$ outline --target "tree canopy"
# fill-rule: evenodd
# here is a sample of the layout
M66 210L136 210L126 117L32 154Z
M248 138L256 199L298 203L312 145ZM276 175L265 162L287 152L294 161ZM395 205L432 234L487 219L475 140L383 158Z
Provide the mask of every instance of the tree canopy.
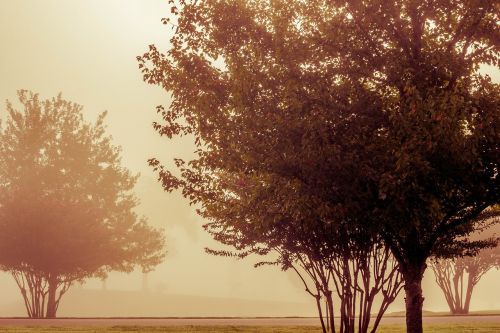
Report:
M164 238L163 233L147 224L145 219L138 217L133 208L139 204L132 191L137 178L121 165L120 148L112 145L111 139L105 132L104 118L106 114L102 112L94 125L83 120L81 106L65 100L60 96L42 101L38 95L27 91L19 91L20 110L13 104L7 103L7 119L0 132L0 267L13 275L21 290L30 317L55 317L60 299L73 282L96 276L102 277L112 270L129 272L137 265L147 272L161 262L164 256Z
M488 244L464 240L477 226L474 218L487 207L499 201L499 87L478 70L482 64L499 67L498 2L479 0L469 1L415 0L297 1L180 0L172 1L175 18L163 22L175 30L169 50L163 53L152 45L147 53L138 58L146 82L160 85L173 96L169 108L157 107L164 121L154 126L162 136L193 135L198 146L197 158L188 162L177 160L183 176L177 178L156 159L151 160L167 190L178 188L194 203L202 203L201 214L221 222L217 204L226 217L245 209L286 213L297 222L312 214L324 221L341 221L348 217L354 230L361 228L377 232L398 261L405 283L408 332L422 332L422 298L421 282L428 257L452 256L474 251ZM231 227L221 223L221 234L232 231ZM266 223L273 215L268 213L257 225ZM262 185L266 188L264 200L260 197Z

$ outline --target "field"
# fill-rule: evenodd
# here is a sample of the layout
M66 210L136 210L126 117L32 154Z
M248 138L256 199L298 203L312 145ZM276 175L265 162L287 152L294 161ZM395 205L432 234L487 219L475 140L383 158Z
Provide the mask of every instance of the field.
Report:
M130 333L136 332L149 333L163 332L170 333L179 333L183 332L196 333L215 333L220 332L227 333L231 332L244 333L313 333L320 332L319 327L295 326L278 326L274 327L258 326L191 326L156 326L152 327L140 326L124 326L102 327L90 326L92 327L52 327L48 326L30 327L19 327L15 326L9 327L0 327L0 332L13 333L57 332L80 333L109 333L113 332ZM471 325L449 324L441 325L426 325L424 329L425 333L453 333L468 332L481 333L500 332L500 324L479 324ZM384 333L403 333L405 330L403 325L385 325L380 327L377 332Z
M69 318L47 319L9 318L0 318L0 333L47 333L51 332L80 333L133 333L137 332L148 333L179 333L183 332L194 333L228 333L232 332L241 333L321 333L317 318L307 317L273 318L267 318ZM466 316L424 316L424 333L500 333L500 315L483 315L478 314ZM405 333L404 325L405 317L385 317L377 332L382 333Z

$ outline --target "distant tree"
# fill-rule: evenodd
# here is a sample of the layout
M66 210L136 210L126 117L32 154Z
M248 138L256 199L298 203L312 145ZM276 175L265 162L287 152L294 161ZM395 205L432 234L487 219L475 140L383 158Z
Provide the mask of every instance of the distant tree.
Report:
M110 137L105 134L104 113L100 115L96 123L92 124L83 120L81 106L65 100L60 96L47 100L41 100L37 94L22 90L18 92L21 110L7 101L7 118L0 130L0 268L11 273L19 287L30 317L55 317L61 298L74 282L93 277L105 277L109 270L129 272L137 265L147 272L161 262L164 256L164 237L162 233L148 225L144 218L139 218L133 210L137 203L132 191L137 178L120 165L120 149L112 145Z
M468 314L472 295L474 288L483 276L493 268L500 268L500 245L492 248L486 248L481 250L473 256L466 256L449 259L431 260L431 266L435 275L436 282L443 292L448 305L452 314ZM500 236L500 224L498 208L487 210L480 214L477 219L486 220L481 224L489 224L488 229L478 232L474 235L474 239L482 239Z
M246 187L245 195L252 196L255 189L245 183L246 178L258 179L268 174L276 174L285 179L275 194L283 198L280 210L297 217L310 205L329 218L345 208L352 213L357 203L364 209L364 202L371 202L371 216L362 228L377 230L397 261L405 283L407 327L409 333L421 333L423 298L421 285L428 257L460 256L491 244L462 240L481 225L473 219L487 207L499 201L499 162L500 88L478 70L482 64L499 66L498 3L494 1L335 0L285 1L249 0L191 1L171 1L173 17L164 21L175 29L168 52L162 54L154 45L138 60L146 82L159 85L171 93L172 102L168 108L157 107L165 122L154 125L162 136L193 135L198 146L197 158L187 163L178 160L178 166L185 169L181 177L175 177L156 160L150 161L159 171L164 187L168 190L180 187L192 202L212 205L210 187L225 191L224 172L245 176L239 184ZM339 129L353 135L348 143L334 138ZM355 219L352 229L360 228L364 219ZM364 186L350 187L354 181L362 182Z

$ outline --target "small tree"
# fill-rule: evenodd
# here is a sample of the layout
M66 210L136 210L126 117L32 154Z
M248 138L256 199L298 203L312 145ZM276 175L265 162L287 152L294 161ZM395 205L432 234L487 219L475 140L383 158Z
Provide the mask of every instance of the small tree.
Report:
M435 275L436 282L443 292L451 313L454 314L468 314L472 295L475 286L485 274L493 268L500 268L500 245L495 247L482 249L475 256L466 256L449 259L435 259L430 262ZM477 232L474 238L479 239L489 237L499 237L499 227L498 208L484 211L477 219L489 221L482 223L491 228L481 232Z
M18 110L11 103L7 103L8 117L0 132L0 265L2 269L12 274L21 291L29 317L55 317L61 298L74 282L93 277L103 277L111 270L130 272L136 265L148 272L164 258L164 237L162 233L151 227L132 211L138 202L131 192L138 176L132 176L128 170L120 166L120 150L111 144L111 138L105 135L104 112L94 125L86 122L82 118L82 107L58 97L48 100L40 100L38 95L20 90L18 94L22 109Z
M361 247L351 242L349 247L345 246L343 251L337 247L331 251L329 256L318 257L310 254L306 255L298 251L286 253L278 250L281 255L279 261L284 269L292 268L299 276L307 292L316 299L317 306L323 332L358 332L363 333L376 331L384 313L402 289L403 283L396 263L391 256L390 251L380 243L366 243ZM334 312L335 305L334 298L335 293L341 301L337 306L340 322L335 327ZM323 311L321 304L321 299L325 299L325 306ZM374 306L377 300L378 305Z
M336 332L347 333L356 331L362 333L375 332L384 313L402 289L402 280L396 263L383 243L370 238L370 234L363 231L354 236L348 228L343 228L341 223L322 221L294 221L268 207L273 207L277 202L271 199L263 201L263 205L268 205L267 211L260 206L250 209L244 200L233 201L238 195L233 191L233 198L225 206L223 198L211 195L213 202L203 204L202 215L212 221L204 226L215 239L238 250L236 251L219 251L208 249L209 253L225 256L232 256L243 258L251 254L263 255L274 254L279 255L275 260L258 262L255 267L266 264L271 265L278 265L284 270L293 270L300 278L307 293L314 297L323 332ZM340 299L337 310L340 321L336 323L334 312L335 305L334 298L335 293ZM223 216L231 211L238 213Z

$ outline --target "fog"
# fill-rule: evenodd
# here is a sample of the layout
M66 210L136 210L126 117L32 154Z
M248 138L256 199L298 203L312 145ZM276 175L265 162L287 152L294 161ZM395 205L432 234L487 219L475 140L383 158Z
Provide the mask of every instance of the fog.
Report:
M161 139L152 128L151 123L156 120L155 105L169 103L168 94L160 89L143 83L135 57L145 52L150 43L166 49L172 30L161 24L160 19L169 15L168 2L164 0L15 0L0 0L0 101L15 101L17 89L28 89L39 93L45 99L62 92L64 98L83 105L85 118L93 121L101 111L108 110L108 131L113 137L114 143L122 147L123 165L141 175L135 191L140 200L139 213L147 217L152 225L164 228L166 232L168 253L164 262L148 275L147 282L141 272L126 274L112 273L106 282L105 291L101 280L90 280L81 286L76 286L61 303L60 316L124 316L131 315L150 316L315 315L313 299L305 293L299 281L292 272L283 272L275 267L252 268L259 258L239 260L210 256L204 252L204 247L221 248L202 229L203 221L178 193L164 193L148 163L147 158L158 157L165 164L171 166L173 157L189 157L195 148L189 138L173 140ZM500 309L500 272L494 270L485 275L476 288L472 299L471 310ZM16 285L9 275L0 272L0 316L24 315L22 300ZM431 270L427 270L424 280L425 310L446 311L448 306L434 281ZM388 311L399 311L404 309L401 295ZM5 118L5 109L2 103L0 116ZM99 299L98 307L88 300ZM497 81L500 77L496 71L493 75Z

